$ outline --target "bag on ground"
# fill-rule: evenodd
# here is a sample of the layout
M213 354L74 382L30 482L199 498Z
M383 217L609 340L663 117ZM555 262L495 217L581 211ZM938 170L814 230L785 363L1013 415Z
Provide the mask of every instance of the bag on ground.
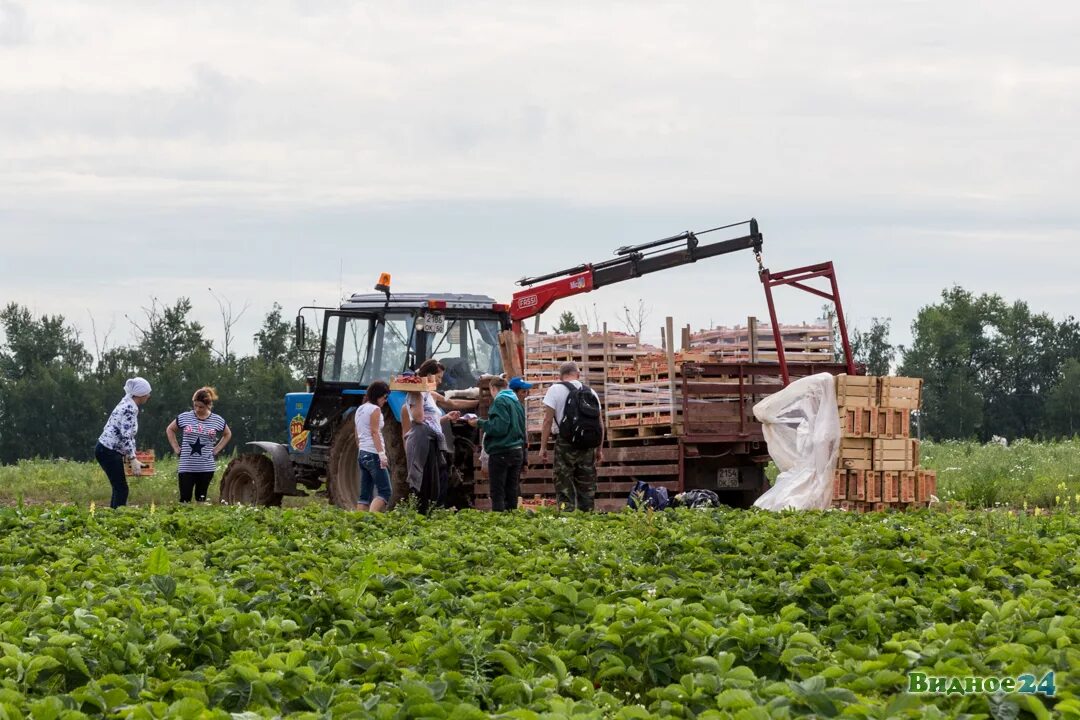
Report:
M665 510L670 504L669 494L667 488L660 486L653 489L648 483L638 480L628 498L628 507L635 509L642 505L652 508L654 510Z

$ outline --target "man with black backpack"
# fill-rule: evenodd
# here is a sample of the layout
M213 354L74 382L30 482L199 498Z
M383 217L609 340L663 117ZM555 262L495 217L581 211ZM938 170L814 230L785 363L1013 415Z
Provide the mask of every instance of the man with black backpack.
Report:
M575 362L566 362L560 366L560 381L549 388L543 400L545 414L542 429L540 459L542 463L547 463L549 439L553 431L556 435L554 462L554 478L559 509L593 510L597 481L596 464L602 461L602 447L605 433L599 399L595 392L580 381L580 370Z

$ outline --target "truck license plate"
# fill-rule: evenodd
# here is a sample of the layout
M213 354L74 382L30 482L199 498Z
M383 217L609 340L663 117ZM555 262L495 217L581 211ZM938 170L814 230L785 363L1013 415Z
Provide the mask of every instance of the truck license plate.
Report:
M430 313L424 313L423 330L430 333L443 333L445 329L445 318L442 314Z
M737 468L720 468L717 473L717 486L720 488L737 488L740 484L739 473Z

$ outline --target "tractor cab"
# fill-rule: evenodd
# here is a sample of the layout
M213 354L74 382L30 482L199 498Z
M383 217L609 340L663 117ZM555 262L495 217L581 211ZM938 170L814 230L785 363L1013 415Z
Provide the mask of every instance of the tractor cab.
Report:
M337 308L324 310L317 375L309 380L309 393L292 393L285 399L292 455L308 455L318 466L324 463L335 432L354 407L362 403L366 387L376 380L390 381L433 357L447 368L439 391L462 390L476 387L481 376L503 372L498 335L511 326L507 307L486 296L463 294L355 294ZM297 320L298 339L306 333L302 314Z

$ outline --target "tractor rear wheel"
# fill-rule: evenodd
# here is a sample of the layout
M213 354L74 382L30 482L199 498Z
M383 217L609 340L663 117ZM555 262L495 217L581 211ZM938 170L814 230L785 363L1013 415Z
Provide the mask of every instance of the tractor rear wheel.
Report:
M358 462L358 448L354 425L351 417L334 432L327 471L327 491L331 504L344 509L355 510L359 496L359 486L360 474Z
M244 454L236 457L227 466L221 482L220 500L224 503L231 504L266 506L280 506L282 502L282 494L274 492L274 464L268 456L256 454Z

